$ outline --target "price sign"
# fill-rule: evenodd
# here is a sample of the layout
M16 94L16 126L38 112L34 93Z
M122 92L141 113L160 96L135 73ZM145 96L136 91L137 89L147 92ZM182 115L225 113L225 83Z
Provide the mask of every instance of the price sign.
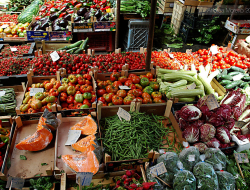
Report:
M10 48L12 52L18 51L17 50L17 48Z
M0 27L4 29L6 28L10 25L5 24Z
M77 141L81 135L81 130L69 130L68 134L68 138L65 144L66 145L71 145L77 142Z
M4 91L0 91L0 96L4 96L6 92Z
M53 61L55 62L60 59L60 58L57 52L55 51L50 54L50 55Z
M120 120L121 120L121 118L125 119L126 121L130 121L131 117L131 115L125 110L120 107L119 108L117 114Z
M163 162L160 162L160 163L150 168L150 174L153 174L157 176L167 172L166 168Z
M173 54L169 53L169 57L172 59L174 59L174 58Z
M16 177L12 177L11 183L11 187L13 188L22 189L24 185L25 179L20 178Z
M93 175L93 173L89 172L80 172L76 174L76 183L79 184L79 182L80 182L82 186L89 186L91 183Z
M195 161L195 155L189 155L188 157L188 161L193 162L191 161Z
M241 129L246 123L247 122L241 121L235 121L235 127L237 127Z
M44 89L42 88L31 88L30 91L30 96L35 96L36 93L40 92L44 92Z
M247 153L234 153L234 156L236 160L236 162L241 163L249 163L249 159L248 158Z
M234 81L239 80L244 77L244 75L240 73L240 74L237 75L233 77L233 79Z
M196 84L194 83L192 84L188 86L187 85L187 89L192 90L190 89L195 89L196 88Z
M218 48L215 44L214 46L211 46L210 50L212 53L212 55L214 55L218 53L219 53Z
M129 90L131 89L127 86L120 86L118 87L122 90Z
M217 100L213 94L209 94L211 95L208 95L206 102L209 109L210 110L212 110L216 108L220 107L220 106L217 101Z

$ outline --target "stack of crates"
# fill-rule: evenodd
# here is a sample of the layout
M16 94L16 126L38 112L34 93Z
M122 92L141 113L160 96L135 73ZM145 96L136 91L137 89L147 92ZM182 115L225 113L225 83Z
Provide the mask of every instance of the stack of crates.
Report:
M136 52L140 51L140 47L142 47L146 48L147 47L149 28L149 20L145 20L131 19L130 21L129 19L128 28L129 28L125 36L125 39L123 44L125 49L125 51L129 52L130 51Z
M183 19L185 10L186 10L186 6L185 6L181 3L179 1L175 1L174 4L173 12L172 17L171 24L174 30L175 34L178 34L179 32L180 26L181 28L181 23Z

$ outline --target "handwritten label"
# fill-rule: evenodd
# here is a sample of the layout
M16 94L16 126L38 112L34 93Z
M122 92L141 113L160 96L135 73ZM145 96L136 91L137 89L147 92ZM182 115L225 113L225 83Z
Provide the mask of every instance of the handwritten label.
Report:
M217 45L213 46L211 46L210 50L212 53L212 55L214 55L218 53L219 53Z
M6 24L5 24L0 27L4 29L10 26Z
M4 91L0 91L0 96L4 96L6 92Z
M211 95L208 95L206 102L209 109L210 110L212 110L216 108L220 107L220 106L217 101L217 100L213 94L209 94Z
M194 83L192 84L188 86L187 85L187 89L192 90L190 89L195 89L196 88L196 84Z
M188 161L191 162L195 161L195 155L189 155L188 157Z
M55 51L50 54L50 55L53 61L55 62L60 59L60 58L57 52Z
M77 141L81 135L81 130L69 130L68 134L68 138L65 144L66 145L71 145L77 142Z
M174 59L174 58L173 54L169 53L169 57L172 59Z
M249 159L248 158L247 153L234 153L234 156L236 160L236 162L241 163L249 163Z
M234 81L239 80L244 77L244 75L240 73L240 74L237 75L233 77L233 79Z
M131 89L127 86L120 86L118 87L122 90L129 90Z
M24 185L25 179L20 178L16 177L12 177L11 183L11 187L13 188L22 189L22 188Z
M126 121L130 121L131 117L131 115L125 110L120 107L119 108L117 114L120 120L121 120L121 118L125 119Z
M44 92L44 89L42 88L31 88L30 91L30 96L35 96L36 93L40 92Z
M160 162L160 163L150 168L150 174L153 174L157 176L167 172L166 168L163 162Z
M83 186L89 186L91 183L93 175L93 173L89 172L80 172L76 174L76 183L79 184L79 181L81 184ZM80 182L79 179L79 177L80 178Z
M241 121L235 121L235 127L237 127L241 129L246 123L247 122Z
M12 52L18 51L17 50L17 48L10 48Z

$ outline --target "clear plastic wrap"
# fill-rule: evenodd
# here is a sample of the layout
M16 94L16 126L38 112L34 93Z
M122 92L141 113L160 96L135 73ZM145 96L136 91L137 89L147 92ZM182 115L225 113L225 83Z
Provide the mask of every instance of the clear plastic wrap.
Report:
M183 165L180 161L178 164L178 165L180 169L175 176L173 183L174 190L196 190L196 179L192 172L191 172L187 170L183 170Z
M219 167L220 171L216 171L217 177L218 177L219 189L222 190L235 190L235 180L234 176L230 173L226 171L224 171L222 170L222 166L223 165L219 164L217 166L218 169Z
M205 156L206 155L201 155L200 159L202 160L202 161L196 164L193 169L193 173L196 178L197 182L197 189L204 190L219 190L218 179L214 169L213 170L213 166L208 163L204 162Z
M194 165L200 161L200 154L199 149L193 146L189 146L187 142L184 142L183 144L186 148L182 150L183 151L179 154L179 158L183 165L184 169L192 172L193 170Z
M179 160L180 162L178 155L174 152L166 152L166 153L161 155L157 160L157 163L163 162L168 172L177 173L179 170L177 164Z
M216 171L220 170L221 169L217 167L219 163L220 165L221 163L222 169L223 170L227 169L226 168L227 158L225 154L218 148L219 144L216 142L215 141L214 146L217 148L210 148L206 149L205 154L205 162L206 162L212 165Z

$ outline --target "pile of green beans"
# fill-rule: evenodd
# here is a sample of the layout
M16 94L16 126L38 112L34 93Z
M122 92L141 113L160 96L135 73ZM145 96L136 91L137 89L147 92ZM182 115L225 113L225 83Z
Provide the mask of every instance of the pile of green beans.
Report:
M148 115L144 113L133 112L129 112L131 116L131 121L122 120L121 122L117 115L109 117L102 119L100 123L102 127L102 132L103 136L102 139L105 152L112 156L112 161L125 160L133 159L146 158L148 154L148 151L152 150L158 151L163 144L162 143L163 138L167 135L166 129L161 121L166 118L162 116L153 115Z

